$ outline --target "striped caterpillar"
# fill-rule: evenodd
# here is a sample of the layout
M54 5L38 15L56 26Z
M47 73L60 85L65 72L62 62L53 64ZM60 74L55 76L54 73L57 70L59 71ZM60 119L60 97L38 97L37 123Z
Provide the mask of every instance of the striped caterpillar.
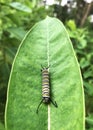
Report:
M42 102L46 104L49 104L50 102L56 107L57 107L57 103L52 101L51 97L50 96L50 86L49 81L50 83L49 78L49 74L48 69L49 67L46 68L44 67L43 66L41 71L42 73L42 99L39 104L37 108L36 114L37 113L38 113L39 108L42 103Z

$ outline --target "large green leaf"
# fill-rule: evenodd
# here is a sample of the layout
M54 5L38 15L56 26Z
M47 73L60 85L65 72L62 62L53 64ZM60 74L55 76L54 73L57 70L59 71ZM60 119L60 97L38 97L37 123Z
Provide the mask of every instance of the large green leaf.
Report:
M65 29L62 23L58 19L54 18L47 17L46 19L38 23L31 29L22 42L21 46L19 48L17 53L13 64L8 88L7 99L5 119L5 123L6 129L13 130L84 130L85 126L84 125L84 98L83 91L82 80L79 67L71 42ZM52 100L57 102L58 108L54 107L51 103L48 105L42 104L40 107L39 112L40 113L36 114L36 109L42 98L41 65L47 67L50 65L49 69L50 77L51 90L52 96L51 95Z

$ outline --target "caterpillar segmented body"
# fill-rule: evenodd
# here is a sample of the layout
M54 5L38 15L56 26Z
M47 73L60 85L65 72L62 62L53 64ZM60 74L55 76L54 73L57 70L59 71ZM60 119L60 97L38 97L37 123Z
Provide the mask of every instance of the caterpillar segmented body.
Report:
M37 111L36 111L38 114L38 110L40 106L42 103L43 102L47 104L49 104L51 102L56 108L57 106L56 102L54 102L51 100L50 93L50 86L49 75L48 68L50 67L45 68L45 66L43 69L43 66L41 71L42 73L42 99L39 104L37 108Z
M47 68L43 68L42 71L42 92L43 102L48 103L50 102L50 91L49 78L49 73Z

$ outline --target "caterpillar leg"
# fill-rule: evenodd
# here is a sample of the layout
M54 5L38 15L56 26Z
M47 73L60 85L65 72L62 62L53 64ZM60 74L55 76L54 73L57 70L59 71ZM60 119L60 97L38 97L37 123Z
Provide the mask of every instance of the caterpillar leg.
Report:
M42 63L41 65L41 69L42 67L41 72L43 69L47 69L52 65L50 65L47 67L43 67Z
M57 103L55 102L57 101L53 102L50 98L50 102L56 107L58 107Z
M39 104L37 108L36 112L38 115L38 112L39 108L43 101L43 99L42 99Z

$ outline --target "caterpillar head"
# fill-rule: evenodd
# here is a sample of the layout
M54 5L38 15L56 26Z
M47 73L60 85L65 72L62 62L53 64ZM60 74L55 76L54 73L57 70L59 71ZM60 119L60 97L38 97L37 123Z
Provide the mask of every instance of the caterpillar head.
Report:
M48 104L50 102L50 98L48 97L44 97L43 100L44 103Z

